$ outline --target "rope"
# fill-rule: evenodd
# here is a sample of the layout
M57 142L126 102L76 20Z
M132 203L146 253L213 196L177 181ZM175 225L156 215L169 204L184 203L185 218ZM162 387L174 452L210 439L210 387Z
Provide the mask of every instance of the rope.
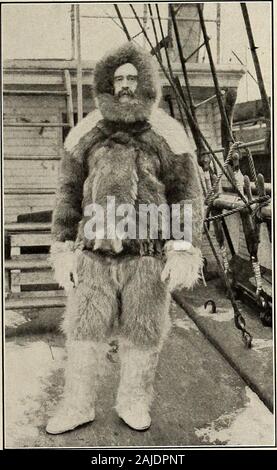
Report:
M237 148L242 142L238 141L236 142L235 142L230 146L228 154L226 159L223 165L223 168L221 168L210 191L207 196L206 201L207 205L210 206L213 202L216 197L217 197L217 193L216 193L218 185L224 173L224 172L232 159L233 155L234 152ZM238 194L242 200L246 203L247 202L245 197L238 187L236 185L235 189L237 190Z
M251 177L254 181L257 188L258 187L258 183L256 171L253 159L252 154L249 148L247 147L246 149L249 166L251 175Z
M259 295L259 294L262 290L262 279L259 262L252 258L251 260L256 282L257 290L256 289L256 294Z
M267 196L263 196L245 204L245 206L232 209L232 210L224 212L224 214L220 214L213 216L207 217L204 221L209 222L225 217L224 218L228 216L241 211L248 207L249 207L254 204L259 204L261 201L261 203L257 209L261 207L266 206L270 197L268 194Z
M222 257L223 265L225 273L228 273L229 269L229 264L227 255L227 251L225 245L222 245L220 248Z
M252 340L252 336L246 328L246 324L244 319L240 312L231 287L230 282L226 273L222 265L213 243L206 224L204 221L204 229L211 248L219 268L221 271L224 279L228 294L230 300L233 308L234 314L234 318L235 326L241 331L243 340L247 348L251 348Z

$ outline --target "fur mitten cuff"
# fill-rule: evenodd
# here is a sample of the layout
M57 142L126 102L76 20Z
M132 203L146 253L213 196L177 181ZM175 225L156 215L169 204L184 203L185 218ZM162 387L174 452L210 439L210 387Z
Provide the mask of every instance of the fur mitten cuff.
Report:
M178 241L176 247L174 243L168 242L167 247L167 260L163 271L161 275L162 282L168 282L168 287L170 292L178 288L192 288L197 282L199 280L201 267L202 267L203 261L200 249L192 246L193 245L188 246L187 242L184 242L183 249L181 249L182 243ZM177 248L175 251L174 246Z
M77 256L74 250L74 242L72 241L59 242L57 241L52 244L50 252L50 262L54 270L54 275L55 279L59 284L62 287L66 290L69 290L76 286L78 282L76 266L76 261Z

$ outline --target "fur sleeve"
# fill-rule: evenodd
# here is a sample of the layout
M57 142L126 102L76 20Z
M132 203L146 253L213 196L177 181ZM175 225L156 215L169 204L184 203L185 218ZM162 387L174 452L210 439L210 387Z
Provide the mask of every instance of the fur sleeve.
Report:
M195 247L200 247L201 245L204 210L204 203L200 179L197 167L196 157L191 153L174 154L165 141L161 147L162 179L165 185L167 200L170 205L175 204L180 204L181 206L181 228L185 222L182 218L183 214L184 214L183 209L185 205L191 205L192 209L192 245Z
M76 138L75 146L70 151L65 149L61 160L60 171L56 195L56 201L53 213L52 222L52 236L54 240L63 242L69 240L75 241L77 234L78 224L82 217L82 209L83 187L87 172L86 163L86 158L87 152L97 141L99 137L99 131L96 127L85 134L79 135L79 140ZM72 131L76 137L76 133L78 126Z
M164 110L158 108L153 110L150 121L153 130L157 141L157 147L159 152L162 169L162 178L166 188L168 204L191 204L193 224L192 231L192 242L195 247L201 245L204 202L196 158L193 151L193 146L183 127L177 120L170 117Z

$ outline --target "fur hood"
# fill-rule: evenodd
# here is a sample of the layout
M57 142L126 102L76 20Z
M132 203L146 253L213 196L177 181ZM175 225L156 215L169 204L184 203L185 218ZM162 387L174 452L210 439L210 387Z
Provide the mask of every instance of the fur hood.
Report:
M107 54L103 59L99 61L95 68L94 75L94 90L98 106L104 118L109 121L130 123L147 120L151 113L154 103L160 99L160 92L158 82L158 75L153 58L141 48L130 42ZM120 66L129 62L134 65L138 71L138 84L136 92L137 101L132 103L119 103L117 98L114 96L113 85L113 79L115 70Z

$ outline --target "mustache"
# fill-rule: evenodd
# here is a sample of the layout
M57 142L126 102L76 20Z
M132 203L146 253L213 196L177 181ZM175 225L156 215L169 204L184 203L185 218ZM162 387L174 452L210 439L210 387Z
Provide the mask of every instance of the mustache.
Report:
M118 92L118 97L120 98L122 96L128 96L134 98L135 96L135 95L131 90L126 88L127 89L123 89Z

